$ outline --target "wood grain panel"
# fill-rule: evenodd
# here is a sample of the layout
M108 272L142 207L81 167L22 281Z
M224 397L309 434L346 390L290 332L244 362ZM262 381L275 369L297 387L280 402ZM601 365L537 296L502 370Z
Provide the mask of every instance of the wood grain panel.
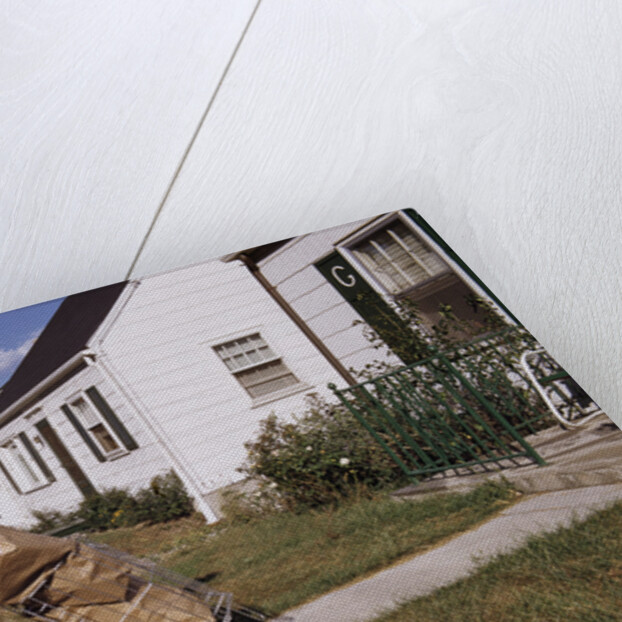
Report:
M157 0L90 2L6 2L0 22L0 289L0 308L5 310L123 279L164 193L247 22L255 3L250 0L223 3L217 0L192 0L180 3Z
M281 0L264 1L135 272L143 274L207 258L228 251L404 207L417 208L612 415L622 422L621 268L620 237L622 215L619 168L622 140L620 6L615 0L505 1L480 0L426 1L347 0L306 3Z

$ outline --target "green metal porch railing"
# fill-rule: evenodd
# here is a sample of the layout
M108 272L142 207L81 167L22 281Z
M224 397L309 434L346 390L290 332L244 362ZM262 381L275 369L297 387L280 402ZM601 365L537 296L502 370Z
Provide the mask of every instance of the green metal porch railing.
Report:
M544 464L543 460L524 437L550 425L547 408L533 388L526 374L517 363L517 357L532 338L522 329L513 327L454 348L446 352L433 352L429 358L344 389L329 385L341 402L387 452L413 482L437 474L453 471L459 473L475 472L531 463Z

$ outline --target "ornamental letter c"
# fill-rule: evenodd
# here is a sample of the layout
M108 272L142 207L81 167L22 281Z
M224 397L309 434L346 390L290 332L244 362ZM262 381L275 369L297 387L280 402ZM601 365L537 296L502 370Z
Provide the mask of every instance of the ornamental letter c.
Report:
M340 271L346 270L345 266L337 265L332 267L331 272L334 279L344 287L353 287L356 283L356 278L351 274L347 275L347 280L343 280L338 273Z

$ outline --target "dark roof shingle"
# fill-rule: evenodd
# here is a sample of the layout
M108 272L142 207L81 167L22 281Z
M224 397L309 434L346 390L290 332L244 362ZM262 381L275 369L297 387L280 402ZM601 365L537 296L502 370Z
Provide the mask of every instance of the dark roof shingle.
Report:
M90 339L107 315L127 284L127 281L68 296L61 304L27 354L0 392L0 414L29 391L86 347Z

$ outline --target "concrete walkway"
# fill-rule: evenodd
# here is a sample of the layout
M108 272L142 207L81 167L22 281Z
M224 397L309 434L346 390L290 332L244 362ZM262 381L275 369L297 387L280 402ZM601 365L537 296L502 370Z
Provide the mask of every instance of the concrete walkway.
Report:
M281 619L296 622L361 622L374 619L379 614L398 607L402 603L430 593L467 576L477 568L478 562L488 560L496 555L521 547L530 536L569 525L573 517L581 519L617 500L622 500L622 484L612 484L552 492L526 498L472 531L459 535L445 544L358 582L332 592L286 613Z
M622 483L622 431L603 414L582 428L574 430L562 430L556 426L526 439L547 462L547 466L541 467L532 464L498 471L491 471L471 475L449 476L441 474L417 485L408 486L392 494L396 497L411 498L442 492L465 492L473 489L487 480L507 479L518 490L526 494L549 492L610 484Z

